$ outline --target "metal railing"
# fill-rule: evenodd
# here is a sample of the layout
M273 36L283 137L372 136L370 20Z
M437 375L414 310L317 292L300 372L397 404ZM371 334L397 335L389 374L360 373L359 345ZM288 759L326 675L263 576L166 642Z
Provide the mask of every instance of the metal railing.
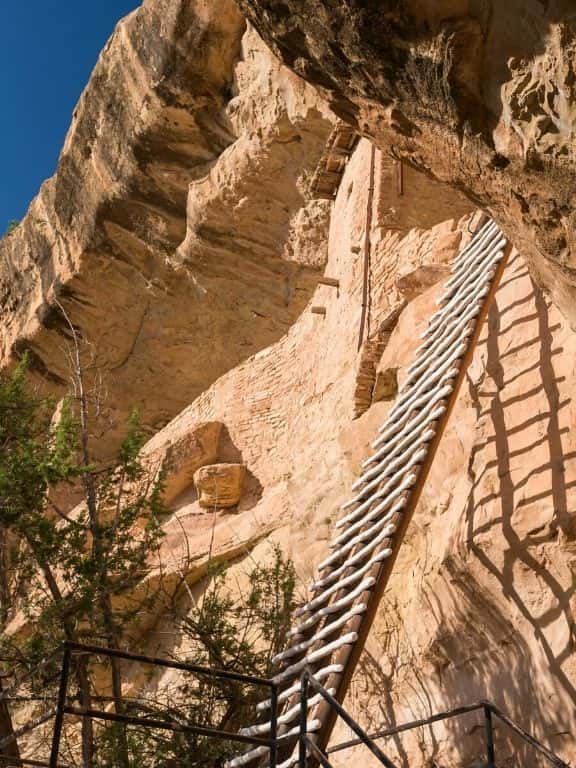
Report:
M45 701L52 704L48 710L17 728L10 734L0 740L0 768L6 765L10 768L14 766L33 766L37 768L50 768L46 760L18 757L4 753L5 748L14 742L18 743L23 737L28 737L38 729L54 719L57 711L53 701L48 694L33 699L28 696L23 697L22 701ZM17 695L22 686L36 682L41 678L44 685L58 681L61 674L61 662L59 658L64 650L60 646L32 668L23 674L0 692L0 701L7 702L17 699ZM72 768L67 765L58 762L57 768ZM57 668L54 672L45 672L52 665Z
M67 715L71 716L139 726L151 729L160 729L174 732L194 734L211 738L231 741L268 748L270 756L269 764L270 768L276 768L278 761L278 739L277 728L278 706L278 689L276 684L267 679L175 661L96 646L68 642L63 645L63 657L50 757L47 764L34 763L49 768L59 768L59 753L64 720ZM150 718L98 709L87 709L69 704L68 687L72 655L78 653L142 663L156 667L178 670L215 679L221 679L249 685L267 687L270 692L270 738L265 738L248 736L238 733L198 725L173 722L164 718Z
M555 768L570 768L572 767L517 724L491 702L483 701L457 708L369 734L360 727L333 696L306 671L301 678L299 754L298 768L307 768L310 757L324 768L334 768L329 760L329 755L364 744L386 768L396 768L395 764L383 753L376 743L377 739L390 737L403 732L478 711L483 712L486 758L483 768L496 768L496 761L493 719L497 718L513 732L545 758L548 763ZM352 730L358 737L332 746L323 752L307 732L308 694L310 689L319 694L335 712Z
M278 687L272 680L103 647L66 642L60 650L63 655L56 707L32 725L19 730L27 732L48 719L55 718L49 761L10 757L0 754L0 764L31 766L39 768L71 768L59 760L60 746L65 717L85 718L196 735L267 748L269 752L269 768L278 768L279 747L283 744L283 736L278 734ZM269 739L204 726L172 721L162 717L145 717L101 709L88 709L72 705L68 692L72 659L75 654L113 658L220 679L267 688L270 692L270 728ZM418 728L481 711L483 716L486 760L482 768L496 768L496 752L494 736L494 718L498 720L535 750L554 768L572 768L568 764L489 701L482 701L370 733L365 732L344 708L307 670L303 672L300 683L300 712L298 740L298 768L307 768L312 764L328 768L333 768L329 758L333 754L362 745L368 748L381 764L389 768L397 768L394 762L381 750L376 741ZM333 745L323 751L308 730L308 703L311 692L318 694L334 712L355 734L356 738Z

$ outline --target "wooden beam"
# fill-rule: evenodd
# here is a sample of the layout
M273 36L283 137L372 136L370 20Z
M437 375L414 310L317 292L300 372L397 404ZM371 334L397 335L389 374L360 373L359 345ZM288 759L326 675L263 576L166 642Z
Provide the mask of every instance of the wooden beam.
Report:
M334 201L335 196L335 192L331 190L319 190L313 187L310 191L314 199L322 199L327 200Z
M326 199L333 199L337 193L346 165L358 142L359 136L354 129L348 126L337 126L333 131L328 141L323 155L318 165L309 187L311 193L315 198Z
M332 287L339 288L340 283L338 279L332 278L327 276L323 276L318 279L318 284L326 285Z

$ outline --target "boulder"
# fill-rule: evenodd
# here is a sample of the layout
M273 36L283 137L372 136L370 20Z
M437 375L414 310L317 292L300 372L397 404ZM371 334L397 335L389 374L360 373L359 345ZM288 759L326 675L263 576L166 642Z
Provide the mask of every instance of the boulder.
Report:
M209 422L199 424L173 441L162 452L162 456L157 453L151 454L150 458L160 465L163 460L166 473L164 500L168 506L184 490L192 485L195 473L203 466L207 464L212 464L217 460L218 452L218 447L222 426L221 422Z
M204 508L228 508L236 506L240 500L242 493L246 471L245 465L233 463L224 463L205 466L199 469L194 476L194 480L198 494L200 506Z

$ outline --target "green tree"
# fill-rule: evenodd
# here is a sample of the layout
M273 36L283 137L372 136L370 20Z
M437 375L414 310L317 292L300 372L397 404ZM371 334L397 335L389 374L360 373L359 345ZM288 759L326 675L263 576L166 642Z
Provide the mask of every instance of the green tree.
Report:
M145 465L141 451L144 436L136 414L128 421L125 438L113 462L98 459L95 417L100 406L94 380L98 371L83 362L87 355L75 329L69 324L72 343L68 351L70 367L70 393L58 406L33 388L25 358L11 374L0 373L0 658L5 671L28 672L66 640L118 647L130 646L130 628L153 601L167 598L157 593L142 596L141 584L149 572L151 553L162 543L160 522L166 511L163 505L163 468ZM270 563L255 566L244 577L245 588L233 589L232 571L212 565L198 603L183 574L169 613L174 623L174 636L184 636L187 662L267 678L272 672L272 657L282 649L293 611L295 579L293 564L275 547ZM138 697L123 697L121 664L112 659L107 667L111 702L116 712L166 718L175 723L202 725L233 731L253 721L255 703L263 692L228 680L185 676L154 694L146 686ZM183 764L191 768L221 765L235 749L235 745L186 734L96 724L87 717L81 719L81 761L83 768L169 768ZM75 655L73 673L81 708L90 709L101 698L103 662ZM58 668L56 661L35 672L30 684L32 693L54 695L54 678ZM0 698L0 743L13 733L9 709ZM71 510L65 490L78 492L82 501ZM25 632L13 632L14 618L25 616ZM65 761L73 763L78 753L73 743ZM12 754L2 746L3 753L18 758L17 744L11 743Z
M91 424L91 405L85 386L87 372L83 367L79 341L75 333L70 355L72 363L72 394L64 400L55 419L52 400L40 397L30 386L25 358L11 375L0 375L0 527L5 543L0 581L0 598L5 630L1 637L3 661L11 662L13 668L30 669L65 640L120 646L126 629L144 605L126 599L149 571L149 554L160 544L163 482L162 469L144 467L139 454L144 438L136 413L130 420L116 462L100 463L95 457ZM75 670L81 706L92 707L92 671L84 656L76 659ZM82 757L84 767L93 766L94 740L92 721L82 718ZM83 502L71 511L62 509L58 501L64 484L80 485ZM117 660L112 660L110 674L115 711L123 712L121 668ZM8 622L18 611L27 617L27 631L18 635L7 631ZM128 745L120 732L118 765L128 765Z
M189 649L182 660L192 664L266 678L273 674L272 659L284 646L294 606L295 574L293 565L276 546L270 563L253 567L247 575L248 587L233 589L234 581L229 568L212 568L202 598L196 605L192 595L184 610L175 610L176 629ZM143 702L134 701L132 707L134 714L149 715L183 725L196 725L234 732L254 721L256 702L269 693L268 689L257 688L233 681L183 673L177 683L163 688L153 699L149 693ZM223 765L238 749L238 744L192 734L133 728L129 740L129 765L133 768L204 768ZM99 768L113 768L118 765L118 728L114 726L107 729L98 743L95 765Z

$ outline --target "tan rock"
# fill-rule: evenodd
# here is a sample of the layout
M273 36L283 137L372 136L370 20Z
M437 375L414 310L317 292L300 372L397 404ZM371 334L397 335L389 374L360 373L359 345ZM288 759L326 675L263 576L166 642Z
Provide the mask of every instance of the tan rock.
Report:
M572 428L576 414L576 335L529 277L522 256L516 255L508 268L432 470L345 704L366 728L374 730L482 698L490 698L569 760L576 758L576 731L573 715L576 685L576 656L571 650L574 615L574 511L576 504L576 437ZM188 565L191 582L204 574L211 551L222 561L248 551L253 559L268 559L271 542L279 542L295 560L302 597L316 563L326 556L338 511L392 401L376 402L354 419L360 357L358 346L363 274L362 257L351 255L350 244L361 239L370 148L362 142L348 164L332 215L327 273L339 280L340 290L318 285L313 301L327 308L322 324L306 312L280 341L225 375L150 442L154 445L184 433L200 421L218 420L226 423L230 460L246 462L262 489L237 515L204 514L196 501L184 505L167 525L166 560L176 581L169 553ZM411 232L387 234L376 243L371 275L370 337L375 336L399 298L395 283L398 264L433 261L437 239L432 230ZM476 761L481 747L472 722L466 734L452 725L435 727L430 733L405 736L390 756L418 768L430 765L464 765ZM407 304L389 331L375 374L397 367L401 383L434 305L438 289L433 286ZM498 741L504 762L513 746L502 730ZM471 221L448 225L464 237ZM232 569L231 580L249 566L247 559ZM335 757L336 766L350 765L350 754ZM343 728L334 733L335 740L349 737ZM188 532L188 552L183 542L182 527ZM361 765L374 765L363 752Z
M360 337L365 267L362 256L365 239L370 146L363 140L349 161L332 210L325 271L340 287L314 284L318 270L299 272L323 236L325 216L294 192L312 161L326 117L315 113L314 94L291 76L286 79L253 36L247 37L237 65L227 60L226 95L233 71L238 77L238 96L222 96L209 132L218 148L196 143L196 130L176 134L204 158L189 194L186 228L183 213L189 176L179 177L178 216L160 215L148 197L144 212L123 187L120 192L74 235L64 207L52 206L49 183L23 229L29 232L9 256L8 296L3 317L7 341L27 337L36 351L35 365L47 375L61 377L52 362L63 331L57 313L42 314L45 298L65 273L62 297L83 327L99 330L116 381L110 395L120 415L134 396L149 397L149 427L159 426L187 402L187 407L150 439L145 451L154 461L173 453L173 512L163 524L166 535L142 592L153 594L160 585L167 601L184 585L200 597L211 562L233 561L231 581L254 562L269 559L271 543L280 543L296 564L299 593L305 597L315 563L326 556L336 517L391 401L372 402L374 382L396 369L401 383L438 294L435 284L458 240L463 244L478 218L450 214L459 195L413 170L395 219L385 201L390 179L383 170L376 177L366 328ZM576 759L574 617L576 454L576 335L528 274L523 256L515 255L508 267L430 475L345 704L369 731L482 698L492 699L571 762ZM391 755L400 766L463 765L477 760L480 748L475 722L420 731L392 744ZM414 139L414 162L437 170L457 159L445 176L473 183L484 172L491 195L501 174L503 199L513 188L501 170L482 166L483 154L465 152L477 139L449 143L441 125L434 132L425 126ZM203 507L186 489L194 466L219 461L251 467L236 515ZM126 144L116 160L127 189L140 181L155 193L168 186L160 127L144 146L154 159L153 176L135 174ZM152 614L134 628L157 654L178 652L178 634L160 632ZM57 210L72 267L55 225L47 225L49 242L39 262L33 246L41 246L39 218L51 221ZM148 35L145 16L136 16L138 23L124 32L136 47ZM498 734L503 765L514 747L502 729ZM125 67L137 81L147 82L134 55ZM308 300L327 309L323 319L302 311ZM208 29L218 5L202 3ZM104 148L95 140L98 167L107 168ZM172 109L183 122L194 104ZM350 765L350 754L335 755L335 766ZM225 47L238 38L224 32L216 37ZM131 328L116 344L114 334L121 323ZM452 11L469 4L447 1L437 5ZM364 753L351 759L367 768L373 765ZM551 202L551 239L559 225ZM88 211L90 199L79 194L78 209ZM407 125L392 109L388 122ZM533 756L521 753L519 763L532 766ZM173 9L149 1L149 10ZM510 197L512 214L523 204ZM181 271L159 267L169 261ZM102 285L109 305L102 308ZM409 280L403 294L399 277ZM350 736L343 728L333 738Z
M455 256L462 241L463 232L455 227L454 220L449 220L431 228L427 236L423 238L418 233L419 246L411 252L405 248L397 268L396 287L405 300L411 301L432 286L447 278L450 272L449 262Z
M17 230L0 241L0 365L7 365L27 349L35 375L59 395L69 374L61 340L70 332L56 299L91 346L91 363L100 367L111 404L97 449L106 455L120 442L129 413L137 406L144 426L153 434L225 372L259 350L277 341L304 309L316 285L327 249L306 248L297 233L323 218L321 207L299 215L308 206L303 183L314 167L331 127L332 116L312 88L279 64L253 31L248 30L233 1L149 0L120 23L106 47L77 106L55 176L45 183Z
M241 499L246 472L246 467L242 464L222 463L202 467L195 473L194 480L198 494L200 506L207 509L228 508L236 506Z
M379 2L334 3L330 0L239 0L239 5L280 58L327 96L339 116L406 164L454 186L491 211L527 259L533 277L543 284L571 323L576 327L576 215L576 159L574 151L574 127L576 120L576 32L573 2L489 0L479 3L462 0L383 0Z
M388 232L394 232L404 236L412 229L429 230L438 227L444 231L450 227L450 220L457 220L473 211L475 206L457 189L452 188L431 176L424 176L418 170L405 163L401 163L384 152L377 154L377 172L379 183L375 201L378 211L379 227Z
M222 424L218 422L199 423L192 430L170 442L164 450L150 455L149 459L159 464L163 461L166 473L164 501L169 505L183 491L193 485L195 473L203 466L215 462L218 456L220 436L222 431Z

